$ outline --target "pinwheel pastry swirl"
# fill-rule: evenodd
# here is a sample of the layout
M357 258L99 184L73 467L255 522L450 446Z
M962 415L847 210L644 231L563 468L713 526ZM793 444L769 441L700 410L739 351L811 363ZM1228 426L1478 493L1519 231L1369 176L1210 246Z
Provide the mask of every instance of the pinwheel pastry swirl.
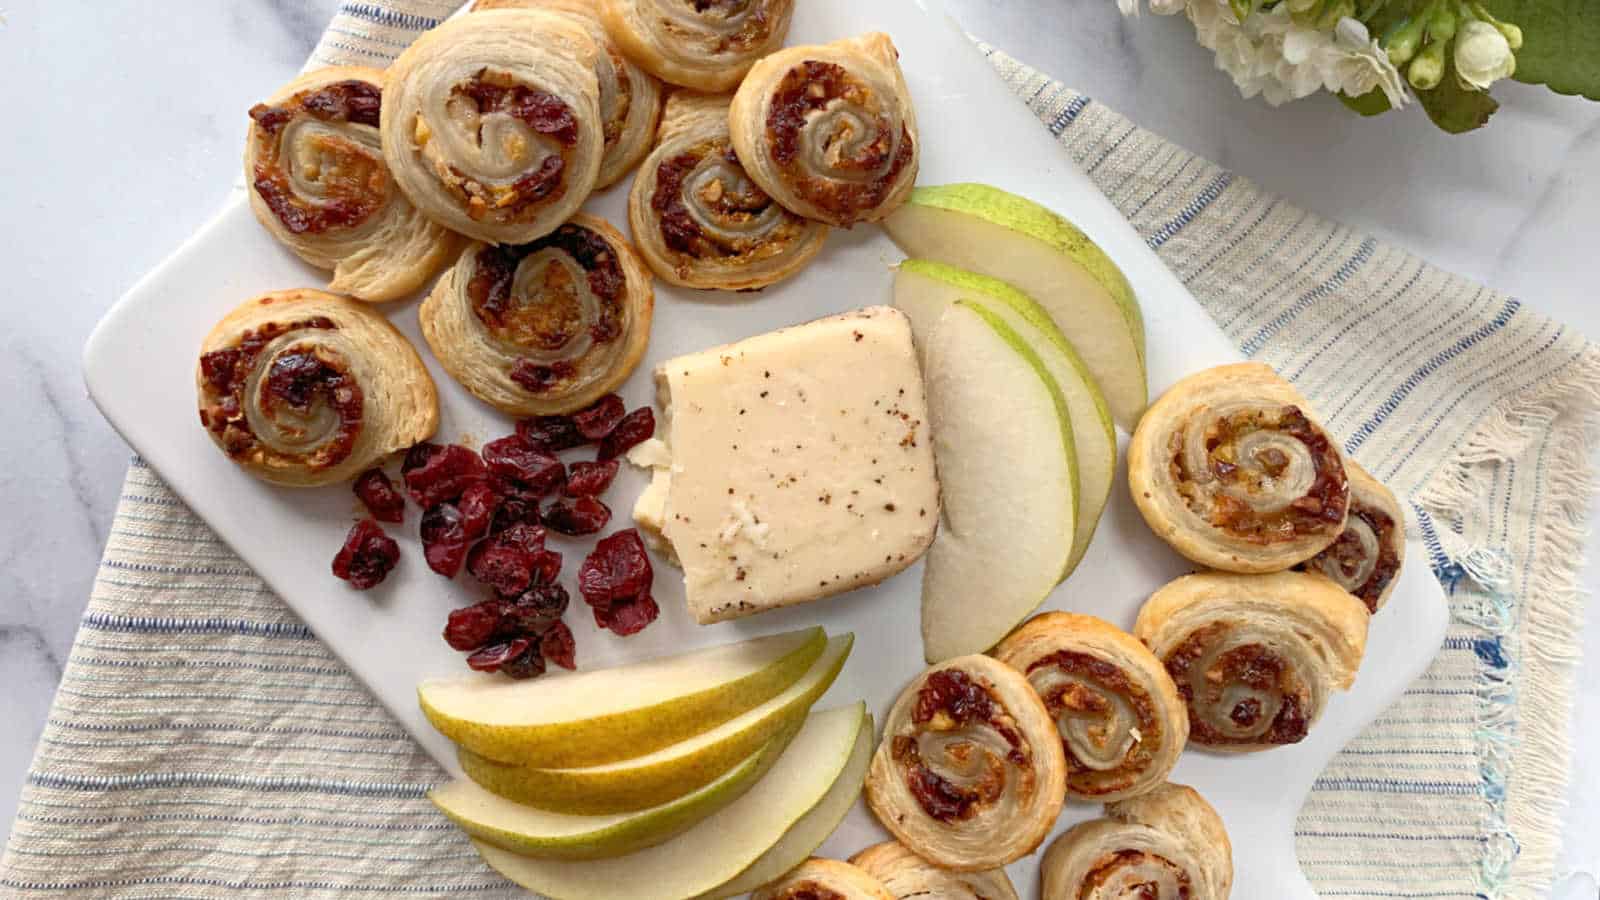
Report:
M1304 570L1321 572L1364 602L1373 614L1385 604L1394 587L1404 559L1405 527L1402 509L1392 493L1355 462L1347 459L1345 464L1351 491L1350 507L1344 530L1328 548L1298 567Z
M565 15L586 29L598 49L595 71L598 81L600 111L604 132L604 149L595 189L603 189L618 181L649 151L661 114L662 86L658 80L626 57L609 37L599 19L598 0L476 0L474 11L497 9L541 9Z
M316 486L346 481L394 452L431 437L438 423L436 388L416 352L402 334L369 306L316 290L292 290L263 295L235 308L214 327L202 344L197 376L200 421L216 444L243 469L266 481L289 486Z
M1231 847L1223 822L1212 807L1190 787L1167 783L1142 796L1106 805L1104 818L1083 822L1065 832L1051 844L1041 863L1042 900L1228 900L1233 878Z
M801 271L824 245L828 227L796 215L777 203L747 176L732 148L728 128L728 98L679 91L668 98L659 141L635 178L629 198L629 220L634 240L651 269L663 280L686 287L702 289L747 290L768 286Z
M781 47L790 23L794 0L599 0L601 17L608 32L626 55L663 80L701 92L726 92L736 87L757 60Z
M501 246L473 243L437 284L418 310L424 338L448 373L482 401L517 416L557 414L583 408L623 382L641 359L649 339L654 297L649 274L617 229L599 218L580 213L548 235L526 244Z
M953 871L984 871L1000 867L1032 852L1049 832L1063 804L1066 770L1060 739L1046 709L1024 677L1014 669L988 656L970 655L951 659L928 669L908 685L890 711L866 780L866 801L879 820L905 846L926 860Z
M851 858L850 862L878 880L896 900L923 898L930 900L1018 900L1018 896L1004 869L970 872L956 872L940 868L918 856L895 840L867 847Z
M812 857L777 880L758 889L751 894L751 900L897 900L875 877L852 864L836 860Z
M915 113L894 45L886 34L871 33L822 45L787 48L762 59L740 85L731 105L729 119L733 145L740 161L758 185L781 204L802 216L842 227L884 219L907 198L916 179L920 148Z
M1189 711L1189 742L1224 751L1254 751L1297 742L1306 736L1334 690L1347 690L1354 681L1365 650L1369 616L1363 603L1323 576L1295 571L1256 576L1206 572L1182 577L1157 590L1140 610L1134 632L1164 663Z
M1027 622L995 648L995 657L1025 674L1053 717L1061 736L1068 769L1066 788L1069 797L1107 802L1141 794L1164 782L1177 761L1189 734L1189 715L1183 701L1161 661L1136 638L1093 616L1048 611Z
M1216 569L1251 573L1281 571L1321 553L1343 532L1349 501L1349 486L1340 450L1321 425L1312 418L1307 402L1296 390L1262 363L1239 363L1208 369L1177 382L1145 412L1128 447L1129 481L1133 499L1151 528L1188 559Z
M587 30L568 15L536 9L499 9L455 18L425 33L390 66L383 95L380 129L384 154L401 189L426 216L454 231L490 243L525 243L545 235L576 212L597 183L605 146L596 69L599 52Z
M331 67L301 75L251 109L244 164L252 211L267 230L309 265L334 272L328 290L368 301L385 301L410 294L446 264L459 245L454 234L428 220L397 190L382 154L378 130L383 72L363 67Z

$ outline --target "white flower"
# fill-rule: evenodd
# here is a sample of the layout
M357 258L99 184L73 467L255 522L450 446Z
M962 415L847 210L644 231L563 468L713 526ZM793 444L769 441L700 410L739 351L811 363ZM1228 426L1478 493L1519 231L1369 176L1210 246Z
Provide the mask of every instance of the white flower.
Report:
M1356 19L1347 17L1340 20L1335 29L1335 47L1339 56L1332 64L1339 87L1329 90L1339 90L1351 97L1359 97L1378 87L1382 90L1392 108L1402 108L1408 99L1399 70L1389 59L1387 52L1371 37L1365 25Z
M1457 73L1464 86L1479 90L1487 89L1494 81L1511 76L1515 69L1515 57L1506 36L1491 24L1475 19L1468 19L1458 30L1455 40L1454 60Z
M1331 33L1294 21L1287 2L1252 14L1241 25L1224 0L1193 0L1187 8L1201 44L1214 52L1218 67L1229 73L1245 98L1259 95L1273 106L1326 89L1358 97L1380 87L1393 107L1403 106L1407 99L1400 74L1360 21L1344 18Z

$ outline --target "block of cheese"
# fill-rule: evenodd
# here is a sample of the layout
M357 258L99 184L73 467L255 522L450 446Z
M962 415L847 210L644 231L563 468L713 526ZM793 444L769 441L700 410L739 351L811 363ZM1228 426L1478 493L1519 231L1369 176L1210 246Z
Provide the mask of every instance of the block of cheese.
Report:
M890 307L872 307L787 328L667 361L655 373L663 419L662 440L639 445L629 459L655 469L651 485L637 503L633 515L657 548L683 568L689 610L702 625L811 600L879 582L907 567L930 546L939 519L938 488L922 380L906 317Z

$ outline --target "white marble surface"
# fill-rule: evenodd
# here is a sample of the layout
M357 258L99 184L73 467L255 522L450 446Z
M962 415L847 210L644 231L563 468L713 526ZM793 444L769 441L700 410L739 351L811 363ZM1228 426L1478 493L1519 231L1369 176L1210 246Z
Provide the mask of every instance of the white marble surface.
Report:
M298 70L337 0L233 0L152 5L142 0L0 0L0 59L6 60L0 119L12 124L0 146L0 270L11 273L0 365L10 423L0 434L0 496L8 512L0 524L0 757L0 841L7 834L17 795L92 582L129 452L86 400L77 369L82 342L107 306L214 211L237 173L246 108ZM1531 306L1600 338L1600 306L1592 302L1600 228L1600 106L1513 84L1496 90L1505 106L1489 129L1462 138L1439 135L1416 112L1360 122L1323 97L1275 110L1237 96L1180 19L1121 20L1111 0L946 0L967 29L1065 79L1145 125L1262 183L1306 208L1371 232L1447 267L1514 293ZM1600 888L1600 605L1590 605L1575 720L1576 752L1557 898L1596 898ZM1590 567L1585 584L1600 586L1600 569Z

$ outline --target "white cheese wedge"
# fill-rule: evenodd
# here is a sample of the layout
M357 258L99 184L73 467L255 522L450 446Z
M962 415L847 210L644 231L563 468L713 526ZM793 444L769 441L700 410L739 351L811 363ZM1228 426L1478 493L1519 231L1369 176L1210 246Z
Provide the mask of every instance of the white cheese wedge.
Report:
M640 452L634 461L653 464L654 479L633 510L637 523L683 567L689 611L704 624L812 600L882 581L912 564L930 546L939 518L938 488L922 380L906 316L890 307L870 307L670 360L656 370L666 446Z

